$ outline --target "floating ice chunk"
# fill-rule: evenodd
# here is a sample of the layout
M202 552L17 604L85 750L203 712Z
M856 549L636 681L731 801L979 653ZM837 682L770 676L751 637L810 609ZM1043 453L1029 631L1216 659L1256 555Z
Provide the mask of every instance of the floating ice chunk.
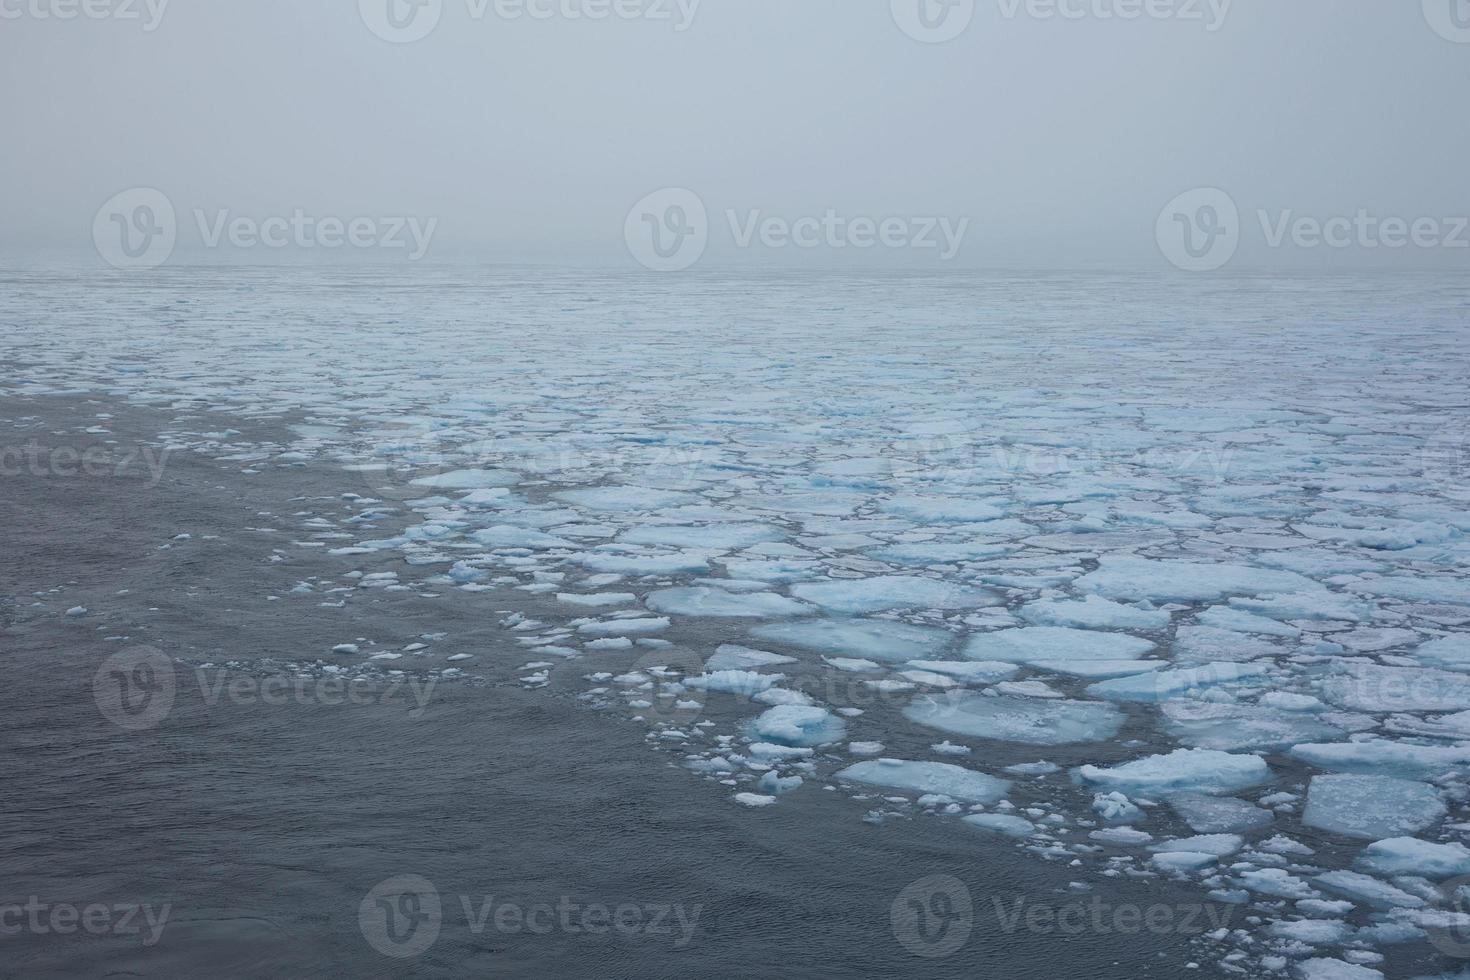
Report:
M1312 696L1278 691L1273 691L1262 695L1259 701L1261 706L1280 710L1291 711L1315 712L1325 710L1326 706L1318 699Z
M1170 797L1169 803L1185 822L1197 833L1205 834L1232 833L1269 826L1274 818L1272 813L1248 802L1231 797L1218 797L1191 795L1180 795Z
M1319 898L1319 894L1305 881L1280 868L1267 868L1243 871L1239 876L1239 883L1254 892L1272 897L1299 900Z
M748 547L761 542L780 540L786 536L782 530L771 525L754 523L750 524L733 524L657 526L636 527L617 536L619 541L635 544L668 546L683 549L729 550Z
M1228 601L1231 607L1274 619L1291 620L1346 621L1353 622L1369 619L1373 614L1373 605L1334 593L1320 591L1285 595L1273 595L1251 598L1234 597Z
M1422 602L1470 605L1470 583L1465 580L1445 577L1423 578L1408 576L1388 576L1355 582L1349 587L1353 590L1371 595Z
M633 645L633 641L626 637L607 637L594 640L586 644L587 649L596 651L630 649Z
M955 765L933 762L881 759L858 763L836 773L837 779L896 789L947 795L957 800L990 804L999 801L1010 790L1010 782Z
M1301 980L1384 980L1384 974L1377 970L1333 958L1311 958L1299 962L1296 966L1297 972Z
M743 805L750 807L766 807L774 804L778 801L775 796L758 794L745 792L735 794L734 799Z
M864 579L848 579L803 583L792 586L791 591L797 597L835 612L851 615L906 608L949 609L971 608L999 604L1000 600L989 591L939 580L913 576L880 576Z
M1307 803L1302 819L1306 826L1363 839L1374 840L1416 833L1436 823L1445 816L1447 809L1437 790L1426 783L1384 776L1331 774L1315 776L1310 783Z
M1434 843L1410 837L1397 837L1378 841L1368 845L1356 861L1356 867L1367 872L1384 876L1411 875L1440 880L1470 874L1470 850L1460 843Z
M731 577L760 581L767 583L780 583L796 581L813 578L817 567L816 562L786 558L764 559L746 559L724 558L719 560Z
M454 471L435 474L412 480L411 485L437 490L475 490L485 488L504 488L516 485L522 478L520 474L509 470L487 469L463 469Z
M764 792L773 796L786 794L799 788L805 781L799 776L780 777L775 770L768 770L758 781L758 787Z
M1418 745L1381 739L1328 744L1303 744L1293 747L1288 754L1295 758L1320 768L1343 772L1396 776L1429 779L1455 770L1470 762L1470 746L1447 747Z
M1019 838L1029 837L1036 832L1036 825L1023 818L1012 815L988 813L978 813L966 816L960 821L971 827L988 832Z
M750 723L750 731L758 739L795 747L808 747L830 744L841 740L845 734L845 722L822 707L804 705L786 704L770 708Z
M983 501L950 496L929 496L905 495L892 498L880 504L880 509L887 513L895 514L927 523L960 523L989 520L1004 517L1004 511L998 507Z
M1004 771L1011 774L1031 776L1039 776L1048 775L1060 771L1061 767L1054 763L1047 761L1040 761L1033 763L1024 763L1007 766Z
M1470 671L1470 634L1458 633L1424 643L1413 653L1416 659L1428 666L1458 671Z
M1266 617L1259 616L1229 606L1214 606L1198 615L1197 621L1202 625L1230 631L1271 635L1290 638L1298 636L1301 631L1297 628Z
M507 525L500 525L474 532L468 536L477 543L488 548L523 548L538 549L573 548L573 544L567 540L532 529Z
M553 496L559 500L587 510L603 512L647 512L697 502L701 498L689 493L636 486L619 485L556 492Z
M1229 663L1211 663L1200 667L1172 670L1164 670L1106 681L1088 686L1087 693L1104 699L1123 701L1159 701L1181 696L1189 692L1264 674L1268 671L1264 665Z
M1353 928L1347 923L1338 919L1306 919L1291 921L1275 921L1268 927L1267 934L1272 937L1316 946L1327 945L1339 945L1347 941L1353 933ZM1302 900L1308 902L1315 900Z
M1077 579L1075 584L1080 589L1113 599L1148 599L1161 602L1218 600L1230 595L1253 595L1320 590L1319 584L1294 572L1226 564L1200 564L1172 561L1159 561L1131 557L1103 557L1097 570Z
M726 644L718 647L715 653L706 661L705 668L708 672L730 669L747 669L771 666L797 662L796 658L784 655L762 651L736 645Z
M687 686L701 690L723 692L751 696L768 689L785 680L785 676L780 674L762 674L750 671L734 670L722 670L688 678L685 682Z
M919 567L938 564L949 564L980 560L1001 556L1017 549L1015 545L983 541L960 542L932 541L896 544L869 550L868 554L875 559L898 565Z
M709 570L709 553L677 552L654 555L634 555L609 551L605 552L585 552L572 555L568 560L581 565L593 571L621 575L674 575L684 573L703 573Z
M1125 824L1144 820L1144 812L1121 792L1096 793L1090 808L1109 824Z
M730 618L770 618L811 614L815 609L772 592L741 593L705 586L694 586L655 591L646 597L646 605L654 611L679 615Z
M1042 681L1035 680L1025 681L1008 681L997 684L996 689L1000 694L1043 699L1061 699L1066 696Z
M1226 793L1260 784L1271 779L1271 771L1260 756L1201 749L1180 749L1168 754L1146 757L1109 769L1086 764L1075 771L1077 776L1084 783L1146 793Z
M821 653L847 654L889 662L897 662L934 657L953 641L954 635L945 630L880 620L823 620L770 624L753 628L750 634L758 639L781 643Z
M1426 903L1423 899L1362 873L1342 870L1320 874L1312 880L1314 884L1325 891L1383 910L1398 908L1421 908Z
M839 671L860 673L865 672L877 672L885 669L882 665L874 661L857 658L831 657L823 657L824 661Z
M1046 660L1031 661L1030 666L1040 670L1068 675L1091 680L1104 680L1123 677L1129 677L1162 669L1170 665L1168 661L1124 660L1073 661Z
M1470 704L1470 676L1427 668L1394 667L1364 664L1347 664L1323 681L1322 688L1323 697L1337 706L1357 711L1380 712L1458 711Z
M1244 845L1244 838L1235 834L1222 833L1203 835L1166 841L1153 845L1148 849L1155 853L1172 853L1181 852L1206 854L1216 858L1227 856L1236 852Z
M1037 626L1070 627L1085 629L1119 629L1156 630L1168 627L1171 617L1169 612L1161 610L1148 610L1113 602L1095 595L1087 595L1081 601L1043 600L1024 605L1018 613L1021 618Z
M1175 660L1182 663L1219 662L1241 662L1278 654L1282 649L1269 640L1208 626L1182 626L1176 631L1173 647Z
M1153 642L1128 635L1055 627L1023 627L973 635L965 647L965 656L971 659L1025 663L1037 661L1096 661L1135 660L1155 648Z
M1170 871L1194 871L1210 866L1218 860L1215 855L1202 852L1177 851L1173 852L1155 853L1150 858L1150 863L1159 868Z
M645 635L661 632L671 626L671 621L666 617L653 617L649 618L612 620L608 621L585 623L578 627L579 634L592 637L607 636L619 637Z
M565 604L596 608L630 604L636 602L637 598L634 593L590 593L586 594L568 593L558 593L557 599Z
M967 683L994 683L1009 678L1022 669L1016 664L993 661L944 661L916 660L908 662L908 666L923 671L943 674Z
M940 743L931 744L930 749L938 754L945 755L969 755L972 751L969 747L952 743L946 740Z
M883 751L884 747L882 743L870 741L856 741L848 743L848 749L851 754L858 755L877 755Z
M1153 834L1126 827L1115 827L1096 830L1089 833L1089 838L1100 843L1116 846L1134 846L1146 844L1153 840Z
M1104 741L1116 736L1126 718L1114 705L1095 702L1040 700L1024 697L990 697L983 694L953 692L948 694L919 697L904 710L905 716L913 722L950 733L1032 745L1059 745L1080 742Z

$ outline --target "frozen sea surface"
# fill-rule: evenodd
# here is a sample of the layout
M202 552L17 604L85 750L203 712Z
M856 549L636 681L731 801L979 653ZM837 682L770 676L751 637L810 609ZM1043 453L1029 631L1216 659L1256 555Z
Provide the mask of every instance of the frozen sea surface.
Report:
M1167 876L1250 910L1250 925L1210 935L1204 956L1231 973L1376 977L1405 949L1445 949L1444 932L1465 926L1462 892L1440 886L1464 865L1470 749L1470 486L1467 469L1470 288L1447 279L811 276L605 277L564 273L177 271L147 276L15 274L4 282L9 362L0 393L29 396L97 392L155 408L208 408L218 427L169 429L164 441L255 474L275 467L326 466L339 476L340 524L299 529L389 587L464 591L482 601L533 690L570 688L588 708L621 713L647 728L649 750L718 785L749 820L811 792L851 795L853 821L948 820L958 841L984 829L1041 860L1073 863L1079 883L1104 893L1118 877ZM298 418L289 440L249 441L231 419ZM342 649L342 670L369 669L367 654ZM410 518L402 533L379 533L387 513ZM442 667L446 679L474 678L473 662Z

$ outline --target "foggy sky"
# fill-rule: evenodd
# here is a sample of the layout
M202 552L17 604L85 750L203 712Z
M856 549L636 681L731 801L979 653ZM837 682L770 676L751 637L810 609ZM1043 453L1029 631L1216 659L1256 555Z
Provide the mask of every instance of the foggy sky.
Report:
M1154 232L1162 207L1190 188L1220 187L1240 206L1242 240L1236 266L1398 266L1470 269L1470 248L1268 247L1256 213L1414 219L1470 215L1470 46L1437 34L1424 7L1459 2L1470 26L1470 1L1456 0L1235 0L1211 31L1220 0L1132 0L1204 17L1101 18L1130 0L1061 0L1079 19L1006 12L1014 0L978 0L969 28L950 42L926 44L903 33L887 0L702 0L684 31L678 0L659 0L672 20L533 18L473 17L474 0L445 0L436 29L415 43L391 44L369 30L356 0L170 0L153 31L146 0L127 0L141 19L39 19L34 12L83 0L0 0L0 135L0 247L9 255L60 249L91 255L93 216L107 198L129 187L159 188L178 207L180 256L200 247L195 215L417 216L438 219L428 259L589 263L637 269L623 238L630 207L660 187L690 188L709 208L705 265L1134 268L1166 270ZM949 264L920 249L737 246L726 216L821 217L830 210L842 218L968 218L962 249ZM242 261L312 261L322 252L252 249ZM534 0L581 7L599 0Z

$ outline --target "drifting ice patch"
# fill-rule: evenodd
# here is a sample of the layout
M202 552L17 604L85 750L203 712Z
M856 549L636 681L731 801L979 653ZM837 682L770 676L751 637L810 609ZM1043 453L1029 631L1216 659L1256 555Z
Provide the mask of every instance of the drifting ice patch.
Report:
M949 733L1002 741L1048 746L1082 742L1105 741L1115 736L1126 718L1114 705L1102 703L1000 696L993 697L977 693L956 693L946 695L921 697L905 708L904 715L915 723Z
M1079 589L1114 599L1147 599L1157 602L1213 601L1232 595L1254 595L1322 590L1321 585L1294 572L1228 564L1200 564L1172 561L1158 561L1134 557L1103 557L1097 570L1076 580Z
M1167 794L1176 793L1212 794L1227 793L1264 783L1272 777L1272 772L1260 756L1201 749L1180 749L1168 754L1145 757L1108 770L1087 764L1076 770L1076 776L1082 782L1126 792Z
M851 615L910 608L941 609L973 608L1000 604L1001 600L992 593L978 588L962 586L940 580L911 576L880 576L858 580L837 580L797 584L790 589L797 597L837 613Z
M825 620L763 625L752 629L751 635L758 639L776 642L821 653L845 654L888 662L902 662L914 659L932 658L953 642L954 635L945 630L880 620Z
M1099 661L1136 660L1155 648L1153 642L1124 634L1108 633L1056 627L1025 627L975 635L967 644L964 653L969 659L1026 663L1040 661Z
M836 773L836 779L928 794L940 794L967 802L991 804L1003 798L1010 788L1010 782L958 766L946 763L881 759L857 763Z
M1436 823L1445 816L1447 809L1438 792L1426 783L1384 776L1331 774L1314 776L1311 781L1303 821L1306 826L1363 839L1374 840L1416 833Z
M843 740L845 736L845 722L821 707L789 704L772 707L749 723L750 731L756 740L794 747L810 747L830 744Z
M653 592L646 599L646 605L654 611L679 615L727 618L769 618L806 615L816 612L813 608L780 595L768 592L738 593L707 586L694 586L668 589Z

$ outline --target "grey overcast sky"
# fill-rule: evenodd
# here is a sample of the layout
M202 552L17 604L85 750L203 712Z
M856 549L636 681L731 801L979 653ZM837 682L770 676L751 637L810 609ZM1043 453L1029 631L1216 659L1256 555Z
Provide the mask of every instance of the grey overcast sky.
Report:
M969 219L951 267L1163 267L1155 224L1171 198L1197 187L1222 188L1239 210L1240 261L1253 266L1388 265L1470 269L1470 248L1455 248L1453 217L1470 214L1470 0L1062 0L973 0L973 10L922 0L708 0L660 0L416 0L169 0L39 0L0 0L0 134L0 246L9 254L91 248L94 216L108 197L133 186L160 189L177 209L179 254L203 248L201 218L290 216L435 218L432 259L592 263L632 267L624 226L635 201L665 186L691 189L708 210L708 264L939 266L938 250L827 247L796 248L740 243L740 229L761 218L903 219L912 231L931 218ZM1352 218L1364 209L1371 219L1436 219L1435 246L1369 247L1378 225L1354 229L1347 247L1268 243L1283 217ZM245 261L305 261L322 252L239 249Z

